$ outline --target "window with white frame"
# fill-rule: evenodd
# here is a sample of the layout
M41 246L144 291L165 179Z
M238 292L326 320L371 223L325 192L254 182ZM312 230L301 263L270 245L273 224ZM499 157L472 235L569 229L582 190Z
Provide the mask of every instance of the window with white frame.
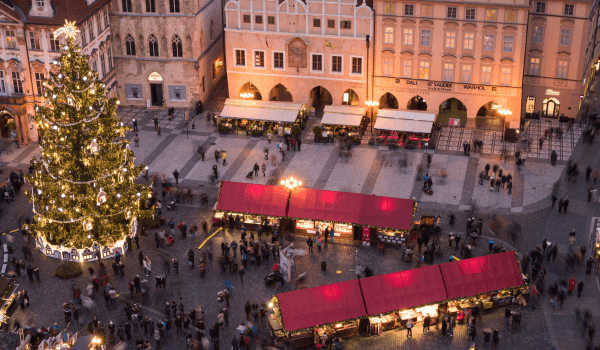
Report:
M312 63L311 70L317 72L322 72L323 70L323 54L312 54Z
M284 52L273 52L273 68L276 69L284 69Z
M11 48L12 49L17 48L16 38L15 31L11 30L8 30L5 32L6 36L6 40L7 48Z
M88 26L89 36L90 42L94 39L95 35L94 33L93 20L91 20L88 22Z
M403 60L402 65L402 77L405 78L412 78L412 60Z
M471 32L467 32L465 33L464 34L463 45L463 49L472 50L474 49L474 38L475 34Z
M492 67L490 66L483 66L481 72L481 84L491 84L492 72Z
M505 13L505 21L508 22L512 22L512 23L516 22L516 11L512 10L506 10Z
M108 60L108 64L109 70L110 72L113 68L113 60L111 47L110 46L107 50Z
M472 75L472 70L473 66L471 65L466 64L462 64L461 71L461 82L464 83L471 83Z
M456 19L457 17L457 7L453 7L449 6L448 8L447 6L447 18Z
M362 57L353 57L351 58L352 62L352 69L351 73L353 74L362 75Z
M574 14L574 5L572 4L565 4L564 7L564 15L569 16L573 16Z
M559 78L565 79L567 78L568 68L568 61L566 60L558 60L557 66L557 70L556 77Z
M503 52L513 52L514 48L514 36L504 36L503 47Z
M493 51L494 47L494 44L495 36L491 34L484 34L483 47L483 51Z
M60 51L60 42L58 38L54 38L54 35L51 33L49 34L50 40L49 39L50 45L50 51Z
M394 28L390 27L386 27L384 30L384 43L387 44L393 44L394 42Z
M421 16L424 17L432 17L432 5L422 5L421 10Z
M183 57L182 42L181 38L177 35L174 35L172 39L172 53L174 58L177 57Z
M538 13L546 13L546 4L545 2L537 1L535 7L535 12Z
M531 59L530 57L529 74L531 75L538 76L540 72L540 58L534 57L532 57Z
M265 51L260 51L256 50L255 52L254 50L254 67L257 68L265 68Z
M13 92L16 94L22 94L23 92L22 80L21 80L19 72L12 72L13 88Z
M403 31L403 44L406 45L413 45L413 29L411 28L404 28Z
M413 16L414 14L414 5L412 4L405 4L404 7L404 15L407 16Z
M454 71L454 63L444 63L443 66L443 80L446 81L450 82L453 81Z
M83 24L80 28L80 35L82 43L82 47L83 46L87 45L87 41L86 26L84 25Z
M246 65L246 56L245 58L246 51L243 49L236 49L235 52L236 61L235 65L237 66L241 66L245 67Z
M561 31L561 35L560 44L566 46L570 46L571 42L571 40L572 30L568 29L562 29Z
M500 85L503 86L510 86L511 82L511 67L501 67L500 81Z
M420 61L419 64L419 79L429 79L429 74L430 62L426 61Z
M40 96L42 95L44 88L43 83L45 78L43 73L35 73L35 79L37 95Z
M394 15L395 13L395 4L393 3L385 3L384 6L384 14L389 15Z
M420 45L423 46L430 46L431 44L431 30L427 30L423 29L422 31L421 29L421 38Z
M157 37L153 34L149 37L148 49L149 47L149 56L152 57L158 57L159 55L159 48L158 41Z
M445 36L445 48L453 49L455 48L456 38L456 32L454 31L446 31Z
M103 52L100 56L101 68L102 76L103 78L106 74L106 71L105 56Z
M495 9L486 9L486 15L485 20L488 21L496 21L497 17L497 10Z
M465 19L468 20L475 20L476 10L475 8L467 8L465 12Z
M4 75L4 71L0 71L0 95L7 95L6 85Z
M331 58L331 72L334 73L342 73L343 71L343 57L338 55L332 55Z
M542 43L543 39L543 37L544 27L540 26L534 26L533 31L533 36L532 41L535 43Z
M97 14L96 16L97 26L98 34L103 30L102 25L102 18L100 14Z
M393 76L393 63L394 59L393 58L389 58L385 57L387 58L383 58L382 73L383 76Z
M109 27L109 23L108 10L106 8L103 10L103 14L104 26L105 28Z
M30 45L30 49L36 50L40 50L41 48L40 44L39 33L37 32L32 31L30 32L29 33Z

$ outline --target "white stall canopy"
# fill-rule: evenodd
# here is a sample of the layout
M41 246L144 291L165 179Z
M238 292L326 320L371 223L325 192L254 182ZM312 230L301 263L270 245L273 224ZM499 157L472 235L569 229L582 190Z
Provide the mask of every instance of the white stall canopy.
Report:
M306 108L306 104L297 102L268 101L236 99L227 99L220 117L225 118L243 119L274 122L294 123L301 110Z
M416 111L407 111L384 109L380 109L377 114L378 118L381 117L395 119L414 120L434 122L435 120L436 114L432 113Z
M342 125L351 126L359 126L363 116L364 116L367 107L353 106L348 105L338 106L330 106L325 106L323 117L320 124Z
M388 130L409 132L418 133L431 133L432 127L435 120L435 114L415 111L404 111L384 109L380 109L378 112L377 119L374 128L381 130Z

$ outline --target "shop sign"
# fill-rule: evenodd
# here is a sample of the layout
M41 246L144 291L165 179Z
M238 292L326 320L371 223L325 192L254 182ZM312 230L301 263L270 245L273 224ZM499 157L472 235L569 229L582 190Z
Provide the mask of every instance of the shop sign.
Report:
M412 90L402 89L391 87L377 87L377 89L381 92L400 93L404 93L418 95L429 95L430 93L429 91L425 90Z
M463 89L468 90L474 90L481 91L485 91L485 86L483 85L479 85L465 84L464 86L463 84Z
M160 74L156 72L152 72L148 77L148 81L158 81L162 82L163 80Z
M418 85L418 81L414 80L407 80L405 81L406 85L411 85L416 86Z
M447 92L452 91L453 84L452 83L432 82L428 82L427 86L430 91L445 91Z
M560 92L552 90L553 89L547 89L546 91L546 95L557 96L561 95L560 94Z

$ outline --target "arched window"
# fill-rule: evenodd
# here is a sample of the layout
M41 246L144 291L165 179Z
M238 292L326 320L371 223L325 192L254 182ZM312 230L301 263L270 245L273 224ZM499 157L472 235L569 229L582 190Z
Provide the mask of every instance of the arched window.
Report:
M149 38L149 55L152 57L157 57L159 56L158 45L158 41L155 35L152 34Z
M178 0L169 0L170 8L170 12L173 13L179 13L180 11L180 1Z
M210 42L212 42L214 38L214 25L212 20L211 19L210 26L210 34L209 32L210 38Z
M177 35L175 35L172 39L172 45L173 57L183 57L182 48L182 42L179 36Z
M136 55L135 46L135 41L133 37L129 34L125 37L126 53L129 56L134 56Z

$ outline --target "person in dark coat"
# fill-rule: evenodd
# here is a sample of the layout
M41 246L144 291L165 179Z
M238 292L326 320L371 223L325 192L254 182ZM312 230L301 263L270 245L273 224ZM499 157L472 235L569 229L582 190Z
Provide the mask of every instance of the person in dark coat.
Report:
M494 329L492 338L493 342L493 347L496 347L499 342L499 334L498 329Z
M431 323L431 318L428 314L424 319L423 324L423 334L425 330L429 331L429 327Z

